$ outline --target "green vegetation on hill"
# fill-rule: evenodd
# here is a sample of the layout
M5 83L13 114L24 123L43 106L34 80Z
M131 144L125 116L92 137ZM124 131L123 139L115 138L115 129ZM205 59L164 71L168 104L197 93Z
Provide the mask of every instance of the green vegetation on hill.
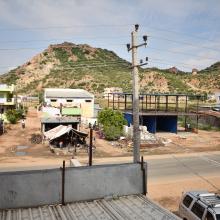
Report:
M85 89L100 96L105 87L121 87L124 92L130 92L132 87L131 82L131 64L117 56L114 52L105 49L97 48L93 48L88 45L76 45L72 43L64 42L64 43L50 46L40 54L39 54L25 64L1 76L0 77L0 83L12 84L16 84L18 92L21 93L36 94L40 92L46 87L81 88ZM186 93L190 94L201 93L208 93L216 89L220 89L220 61L201 71L196 75L179 71L178 73L172 73L168 70L162 70L155 68L140 69L140 74L141 92L164 93ZM149 79L148 75L151 75L151 79Z

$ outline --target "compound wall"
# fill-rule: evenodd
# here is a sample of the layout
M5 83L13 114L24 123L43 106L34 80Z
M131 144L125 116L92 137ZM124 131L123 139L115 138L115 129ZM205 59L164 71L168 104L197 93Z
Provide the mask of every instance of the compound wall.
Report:
M65 202L71 202L98 199L109 196L116 195L120 196L124 195L137 194L143 193L143 172L141 168L141 164L136 164L131 163L127 164L105 165L87 167L70 167L65 169L65 182L64 186L65 190L64 197ZM0 190L0 209L11 208L33 207L41 205L54 204L62 203L62 169L50 169L48 170L25 171L11 172L4 172L0 173L0 181L1 185Z

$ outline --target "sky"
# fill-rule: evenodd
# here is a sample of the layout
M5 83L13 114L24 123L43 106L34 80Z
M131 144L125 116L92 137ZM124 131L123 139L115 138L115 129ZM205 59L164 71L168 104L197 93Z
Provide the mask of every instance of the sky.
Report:
M192 68L203 69L220 60L220 0L101 0L0 0L0 74L7 72L7 71L25 63L37 54L41 52L51 44L61 43L65 41L72 42L76 44L89 44L90 46L102 48L114 51L119 56L129 61L131 60L131 53L127 52L126 44L131 42L131 33L134 29L134 24L139 24L138 37L138 43L143 43L142 36L148 35L147 47L142 47L138 49L138 59L144 59L148 57L148 67L167 68L175 66L179 69L190 72Z

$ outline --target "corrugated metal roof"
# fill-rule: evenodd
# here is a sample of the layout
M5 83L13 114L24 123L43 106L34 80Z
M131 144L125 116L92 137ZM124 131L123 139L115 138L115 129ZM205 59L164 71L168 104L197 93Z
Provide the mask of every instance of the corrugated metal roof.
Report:
M68 98L72 99L77 98L90 98L88 99L94 98L94 95L85 90L81 89L68 89L52 88L47 88L49 89L45 89L45 92L46 98Z
M72 127L60 125L54 128L49 130L50 131L44 132L44 136L49 140L52 141L50 140L56 139L56 138L61 136L71 131L72 129Z
M128 196L120 197L116 199L115 198L106 200L106 199L97 200L89 202L80 202L68 204L64 206L60 205L38 207L38 208L19 209L3 210L0 211L0 219L3 220L68 220L72 220L70 219L79 220L95 220L99 219L106 220L124 220L122 219L131 220L137 219L158 220L180 220L180 219L168 211L162 208L154 203L146 197L141 195L134 195Z

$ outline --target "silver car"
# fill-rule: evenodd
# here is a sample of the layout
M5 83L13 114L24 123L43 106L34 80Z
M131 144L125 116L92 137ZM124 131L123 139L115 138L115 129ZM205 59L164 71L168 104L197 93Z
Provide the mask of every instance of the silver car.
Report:
M180 217L184 220L220 220L220 196L216 194L207 192L208 191L192 191L184 193L183 194L179 207L179 213Z

